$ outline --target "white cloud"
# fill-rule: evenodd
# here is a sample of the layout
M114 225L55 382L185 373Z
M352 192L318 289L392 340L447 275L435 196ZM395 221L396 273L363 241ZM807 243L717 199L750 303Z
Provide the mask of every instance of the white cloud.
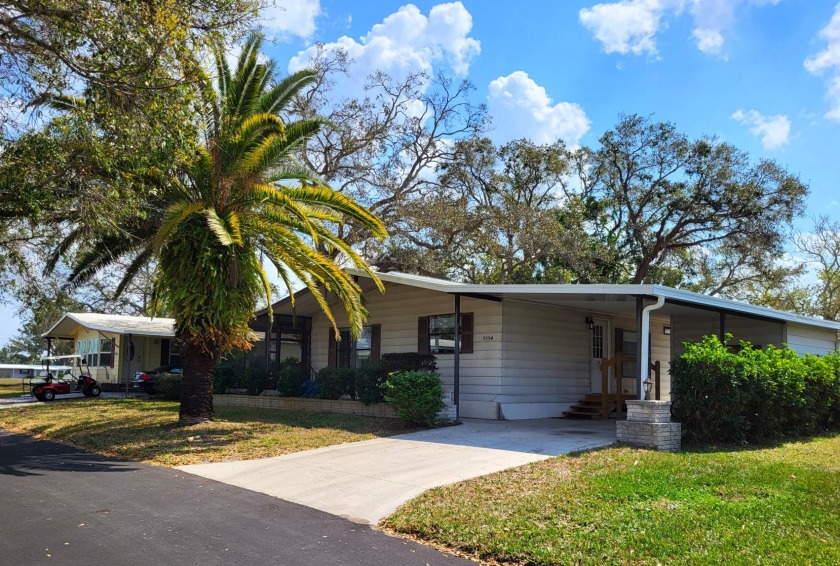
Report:
M589 9L585 8L579 11L579 20L602 44L606 53L635 54L653 54L657 53L656 36L666 25L663 21L667 15L680 16L688 7L696 25L692 34L698 49L707 53L720 54L725 42L724 33L734 26L739 11L754 7L777 4L780 0L620 0L616 2L598 4Z
M655 35L659 30L666 7L667 0L623 0L613 3L597 4L591 8L580 9L579 21L601 42L606 53L635 54L647 53L652 54L656 53Z
M691 12L694 18L695 28L693 33L698 49L705 52L719 54L724 44L724 37L723 32L727 31L735 25L738 11L754 7L778 4L779 0L691 0Z
M434 5L426 17L416 6L410 4L403 6L380 23L373 26L369 32L358 40L345 36L323 46L328 49L344 49L353 60L355 80L362 80L374 70L384 71L396 78L401 78L414 71L424 71L431 74L434 64L446 62L459 75L466 75L474 57L480 53L480 41L468 36L472 29L472 17L461 2ZM305 67L316 53L317 48L313 46L297 54L289 63L289 72Z
M564 102L554 103L547 93L544 87L540 86L523 71L517 71L506 76L497 78L489 84L488 107L494 119L495 129L493 133L494 140L500 143L520 138L528 138L538 143L550 143L560 139L573 146L577 145L589 129L590 121L582 107L576 103Z
M708 28L696 28L692 34L695 39L698 49L704 52L713 53L719 52L724 43L724 39L720 31Z
M755 110L744 111L739 109L730 117L744 125L748 126L750 131L754 136L759 137L763 147L769 150L779 149L787 144L790 136L791 123L787 116L781 115L766 116Z
M840 121L840 3L838 3L831 19L827 25L819 31L819 37L826 42L826 47L815 55L806 59L804 65L808 72L815 75L820 75L828 71L833 75L828 82L828 97L830 101L831 108L824 116L829 119Z
M316 29L316 19L321 13L320 0L275 0L260 13L260 22L270 38L288 41L294 38L308 39L313 35Z

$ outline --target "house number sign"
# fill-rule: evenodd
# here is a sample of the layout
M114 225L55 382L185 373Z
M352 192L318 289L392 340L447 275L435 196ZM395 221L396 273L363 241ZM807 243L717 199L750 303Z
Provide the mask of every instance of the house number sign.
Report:
M484 335L483 337L483 341L492 341L494 340L494 336L492 335Z

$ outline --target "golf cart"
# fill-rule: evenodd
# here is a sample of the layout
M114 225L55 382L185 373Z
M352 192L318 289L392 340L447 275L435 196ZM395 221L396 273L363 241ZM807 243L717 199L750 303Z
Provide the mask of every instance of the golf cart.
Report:
M101 388L91 374L84 356L76 355L65 355L63 356L52 356L44 358L42 362L45 368L42 379L32 382L31 394L40 401L52 401L57 395L80 392L89 397L98 397L101 393ZM61 371L57 377L50 369L51 362L55 365L67 365L72 369Z

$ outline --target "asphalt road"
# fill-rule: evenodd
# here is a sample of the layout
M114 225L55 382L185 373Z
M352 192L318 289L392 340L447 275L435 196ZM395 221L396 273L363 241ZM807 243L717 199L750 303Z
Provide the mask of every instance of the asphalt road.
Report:
M222 565L227 566L262 565L389 565L469 565L475 563L443 554L425 546L389 536L372 529L323 512L172 469L116 460L70 447L0 430L0 565L156 565L165 566Z

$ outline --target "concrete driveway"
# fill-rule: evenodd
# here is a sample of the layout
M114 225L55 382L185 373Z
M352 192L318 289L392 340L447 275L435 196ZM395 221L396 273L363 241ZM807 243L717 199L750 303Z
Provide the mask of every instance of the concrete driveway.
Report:
M462 425L354 443L344 444L267 459L183 466L183 471L294 502L358 522L376 524L404 503L429 489L575 451L608 445L615 442L615 422L550 419L519 421L465 420Z

